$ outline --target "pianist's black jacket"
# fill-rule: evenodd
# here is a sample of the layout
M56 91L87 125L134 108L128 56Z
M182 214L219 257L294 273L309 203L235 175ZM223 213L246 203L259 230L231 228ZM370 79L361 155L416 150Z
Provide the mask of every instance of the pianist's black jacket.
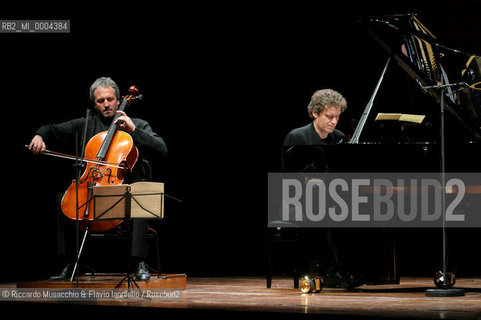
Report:
M338 144L345 140L345 135L340 131L336 129L331 133L324 139L319 136L314 127L313 122L307 125L299 128L294 129L288 133L284 141L284 146L309 145L315 145Z

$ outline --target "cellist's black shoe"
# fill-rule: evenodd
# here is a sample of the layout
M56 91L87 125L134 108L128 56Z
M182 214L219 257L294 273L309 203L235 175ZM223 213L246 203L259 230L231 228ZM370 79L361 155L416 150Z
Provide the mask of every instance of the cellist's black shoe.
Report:
M68 263L60 272L59 274L54 275L49 278L49 281L62 281L67 280L69 276L69 272L71 272L73 268L73 264L72 263Z
M148 270L144 261L140 261L137 267L135 278L136 281L146 281L150 280L150 274Z

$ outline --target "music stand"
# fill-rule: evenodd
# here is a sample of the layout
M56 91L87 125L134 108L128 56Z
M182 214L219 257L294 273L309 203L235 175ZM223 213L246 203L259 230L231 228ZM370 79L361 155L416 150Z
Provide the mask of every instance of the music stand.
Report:
M119 288L126 279L127 281L127 288L130 289L132 284L140 291L140 289L130 271L131 240L131 219L162 219L164 214L164 183L154 182L137 182L129 185L97 186L93 186L93 207L94 221L105 220L123 220L129 223L127 229L128 249L127 272L124 278L117 284L115 288Z

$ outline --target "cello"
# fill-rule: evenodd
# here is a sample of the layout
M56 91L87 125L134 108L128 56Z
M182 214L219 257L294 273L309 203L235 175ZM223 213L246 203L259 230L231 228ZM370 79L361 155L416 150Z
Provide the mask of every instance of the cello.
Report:
M124 131L118 130L115 120L121 115L118 112L114 117L108 131L101 132L92 137L85 146L85 157L86 166L82 175L79 180L73 180L71 184L63 195L61 203L61 208L64 215L74 221L78 221L81 228L87 228L93 232L97 232L106 231L114 228L121 224L124 220L94 220L93 199L93 186L119 185L123 183L125 174L131 172L138 158L138 149L133 143L131 135ZM123 99L118 109L120 111L124 111L127 106L134 100L140 98L138 94L138 90L135 86L131 86L128 93Z

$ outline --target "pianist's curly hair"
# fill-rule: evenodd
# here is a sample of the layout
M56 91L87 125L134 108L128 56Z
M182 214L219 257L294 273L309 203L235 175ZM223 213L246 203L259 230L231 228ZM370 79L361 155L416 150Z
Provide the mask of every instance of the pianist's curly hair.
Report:
M313 117L312 112L318 113L320 112L327 106L332 106L340 108L343 113L347 108L347 102L345 98L338 92L332 89L323 89L321 90L317 90L312 96L309 104L307 108L308 113L311 120Z

